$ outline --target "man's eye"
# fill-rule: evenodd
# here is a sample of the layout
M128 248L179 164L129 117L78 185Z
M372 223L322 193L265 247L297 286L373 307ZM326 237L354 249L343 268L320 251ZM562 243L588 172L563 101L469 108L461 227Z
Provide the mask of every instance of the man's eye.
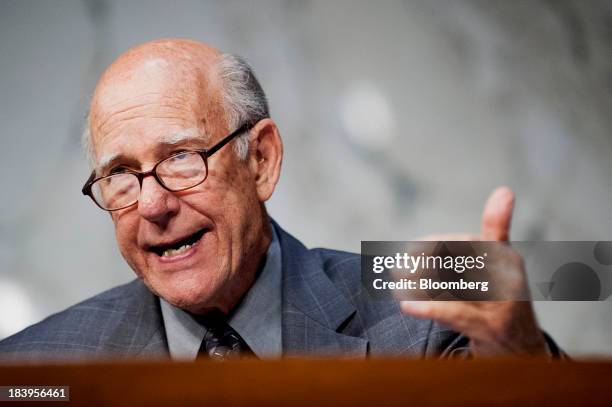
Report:
M171 162L176 162L183 161L191 156L189 151L179 151L170 157L169 160Z
M185 150L180 150L173 154L173 158L183 159L184 158L189 154L189 151Z
M109 175L112 175L126 172L127 170L127 168L120 166L121 167L116 167L112 169L109 171Z

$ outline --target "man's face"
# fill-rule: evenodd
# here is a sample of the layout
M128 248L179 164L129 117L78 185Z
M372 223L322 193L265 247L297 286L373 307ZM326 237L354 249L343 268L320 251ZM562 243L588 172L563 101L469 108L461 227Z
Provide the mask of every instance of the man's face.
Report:
M251 283L252 279L246 270L256 268L261 244L262 217L253 174L246 163L237 158L231 142L213 155L208 162L208 176L205 182L193 188L179 192L166 191L152 176L144 178L138 204L111 213L120 250L124 258L150 289L173 304L193 312L203 312L211 307L232 307L223 303L232 293ZM138 171L148 171L159 161L178 151L211 147L233 130L227 128L218 105L218 93L214 85L179 78L160 61L144 64L129 75L99 86L92 107L92 140L99 176L126 168Z

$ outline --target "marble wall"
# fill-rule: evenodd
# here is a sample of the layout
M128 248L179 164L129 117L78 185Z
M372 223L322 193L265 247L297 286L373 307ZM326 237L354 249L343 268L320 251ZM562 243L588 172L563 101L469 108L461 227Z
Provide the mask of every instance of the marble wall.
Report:
M78 144L87 102L99 73L119 54L135 44L159 37L187 37L201 40L249 58L269 96L272 113L280 128L287 148L281 182L268 207L274 219L308 245L359 251L361 240L406 240L434 232L477 231L484 198L496 185L507 184L518 194L512 238L516 240L612 240L612 185L608 178L612 173L612 6L606 1L379 1L348 0L254 1L20 1L0 0L0 186L0 337L4 337L37 320L100 291L134 277L116 249L110 218L79 194L89 168ZM573 355L612 355L612 302L535 304L542 325Z

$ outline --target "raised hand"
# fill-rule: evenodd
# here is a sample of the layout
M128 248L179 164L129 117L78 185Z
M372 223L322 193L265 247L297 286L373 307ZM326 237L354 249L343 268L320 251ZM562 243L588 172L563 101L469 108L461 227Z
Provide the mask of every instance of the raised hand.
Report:
M496 274L503 273L504 291L510 294L507 301L405 301L400 304L405 313L421 318L432 319L446 325L470 338L471 351L476 356L494 356L517 354L546 355L547 346L543 335L537 323L531 302L517 299L523 298L526 290L526 277L522 257L507 244L510 234L510 227L514 205L514 193L507 187L499 187L492 192L487 201L483 211L480 236L467 234L448 234L427 236L421 240L450 241L467 240L498 241L495 245L497 261L489 267L489 271Z

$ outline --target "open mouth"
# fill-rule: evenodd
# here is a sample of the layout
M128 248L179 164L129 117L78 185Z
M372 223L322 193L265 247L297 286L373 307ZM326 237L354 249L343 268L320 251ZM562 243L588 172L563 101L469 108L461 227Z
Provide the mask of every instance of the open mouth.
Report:
M201 230L187 237L176 242L164 245L152 246L148 250L156 254L161 257L169 257L178 255L187 251L198 243L206 231L206 229L201 229Z

